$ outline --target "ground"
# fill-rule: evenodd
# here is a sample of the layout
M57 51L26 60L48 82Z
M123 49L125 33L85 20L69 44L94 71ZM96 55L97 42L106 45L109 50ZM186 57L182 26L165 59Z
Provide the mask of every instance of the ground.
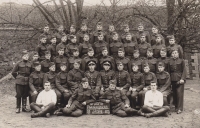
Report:
M53 127L77 128L121 128L121 127L126 128L132 127L137 128L194 128L200 128L200 99L199 101L200 93L200 81L194 80L188 80L185 87L184 108L184 112L181 114L177 114L173 112L169 117L154 117L149 119L142 117L133 117L123 118L110 115L85 115L81 117L76 118L72 117L60 117L62 116L56 117L55 115L49 118L35 118L33 119L30 117L31 113L25 113L23 112L19 114L15 114L15 97L14 84L13 79L9 81L5 81L0 84L0 128L22 128L26 127L33 128L31 127L38 128L49 128Z

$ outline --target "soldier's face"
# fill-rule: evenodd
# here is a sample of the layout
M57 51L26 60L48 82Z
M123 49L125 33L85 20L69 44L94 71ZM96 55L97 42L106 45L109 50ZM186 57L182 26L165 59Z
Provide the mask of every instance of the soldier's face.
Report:
M79 51L75 51L74 53L73 51L73 56L78 57L79 55Z
M109 26L109 31L111 32L115 31L115 30L114 26Z
M85 25L81 27L82 32L83 31L87 31L87 26Z
M26 54L22 56L23 61L24 60L28 60L29 58L29 54Z
M146 41L146 37L145 36L141 36L140 38L141 42L145 42Z
M178 51L173 51L171 56L174 58L178 58L179 56L179 55Z
M157 43L160 43L162 39L160 38L162 37L157 37L156 40Z
M97 30L102 30L104 28L100 25L97 25Z
M119 67L117 67L119 71L122 71L124 67L121 63L120 65L117 66Z
M66 71L66 65L63 65L60 67L61 71Z
M161 58L162 57L166 57L166 52L160 51Z
M150 69L149 66L145 66L147 67L144 67L144 72L147 73L151 70Z
M38 60L39 58L39 56L38 55L34 55L33 58L33 60Z
M75 69L79 69L80 68L80 64L78 63L74 63L74 67Z
M55 65L53 65L48 69L51 71L55 71Z
M132 38L132 36L131 35L127 35L126 38L126 40L131 40Z
M70 32L73 33L77 30L73 27L70 27Z
M149 51L147 51L147 55L148 57L152 57L153 56L153 52Z
M72 43L76 43L77 42L77 38L75 37L72 39L71 40Z
M130 28L129 30L129 27L125 27L127 28L124 28L124 32L129 32Z
M95 67L95 65L90 65L88 66L90 71L94 71Z
M137 67L136 65L132 67L132 70L135 72L137 72L139 68L138 69L138 65Z
M104 38L104 36L103 35L99 35L98 38L98 40L103 40Z
M66 42L67 40L67 36L63 36L61 39L62 42Z
M110 84L109 87L110 90L115 90L116 86L115 84Z
M45 83L44 85L44 89L45 91L49 91L51 88L51 87L50 83Z
M152 28L152 33L156 33L154 34L158 33L158 29L156 28Z
M113 36L113 40L118 40L118 35L116 34L114 35Z
M92 57L94 55L94 51L89 51L88 54L88 56Z
M59 55L63 55L64 54L64 50L62 49L61 48L58 52Z
M118 56L120 57L124 57L124 52L122 51L118 51Z
M164 71L164 66L158 66L158 71L160 72Z
M89 84L88 82L82 82L82 85L84 89L88 88Z
M89 36L87 35L84 36L84 41L89 41Z
M152 91L155 91L157 88L157 84L155 83L151 83L150 87Z
M64 27L62 26L61 25L58 29L59 32L63 32L64 31Z
M103 65L104 70L108 71L110 69L110 65Z
M50 60L51 56L50 54L46 54L45 57L46 59Z
M44 27L43 31L45 32L49 32L49 27L47 26L45 27Z
M175 39L170 39L169 42L170 46L171 45L175 44Z
M35 67L36 72L37 71L41 71L41 65L39 65Z
M56 43L56 38L52 38L54 39L51 39L51 42L54 46Z
M144 29L144 27L142 26L138 26L138 31L143 31Z
M103 56L107 56L108 55L108 51L107 50L103 50L102 53Z
M137 52L133 54L134 58L139 58L139 53Z
M40 39L41 44L42 43L46 43L47 39L45 38L41 38L43 39Z

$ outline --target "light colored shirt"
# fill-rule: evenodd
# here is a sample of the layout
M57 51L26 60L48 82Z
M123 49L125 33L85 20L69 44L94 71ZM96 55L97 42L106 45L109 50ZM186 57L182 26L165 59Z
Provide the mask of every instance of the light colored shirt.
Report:
M161 107L163 106L163 94L159 91L156 90L154 93L152 90L150 90L146 92L145 96L144 105L146 105L150 107L156 106Z
M36 103L37 104L43 104L43 106L45 106L51 103L52 103L56 104L57 100L57 96L54 90L52 90L46 91L44 90L40 92L37 98Z

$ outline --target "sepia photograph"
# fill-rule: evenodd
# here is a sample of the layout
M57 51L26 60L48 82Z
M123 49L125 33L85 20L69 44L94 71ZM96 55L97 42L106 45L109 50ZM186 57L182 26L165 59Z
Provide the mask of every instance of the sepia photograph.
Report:
M200 11L200 0L0 0L0 118L0 128L200 128Z

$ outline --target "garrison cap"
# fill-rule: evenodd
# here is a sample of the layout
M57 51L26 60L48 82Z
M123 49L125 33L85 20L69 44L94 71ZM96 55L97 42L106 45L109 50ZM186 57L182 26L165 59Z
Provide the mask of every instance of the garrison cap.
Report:
M35 61L33 64L34 67L41 65L39 61Z
M177 48L173 48L172 51L172 52L177 51L178 53L178 49Z
M42 33L39 37L39 41L40 40L44 38L47 38L47 36L43 34Z
M82 23L81 26L81 27L86 26L88 25L86 23Z
M139 53L139 50L137 49L133 51L133 55L135 53Z
M166 47L162 47L160 51L161 52L167 52L167 51Z
M157 38L158 37L162 38L163 36L161 34L157 34L156 37Z
M117 35L119 34L117 32L113 32L112 35L112 36Z
M122 29L129 28L129 25L128 24L124 24L122 27L124 28Z
M98 32L98 36L103 35L104 36L103 32Z
M75 38L77 36L73 35L70 35L69 39L70 37L70 41L71 40Z
M91 47L89 47L88 50L88 52L93 51L94 53L94 49Z
M55 34L54 36L53 34L50 39L56 38Z
M27 50L25 49L22 50L22 55L24 55L29 54Z
M168 36L169 41L171 39L175 39L174 35L169 35L171 36Z
M149 64L148 63L144 63L143 66L145 67L149 67Z
M86 78L82 78L81 81L82 83L87 82L88 82L88 78L84 77Z
M49 64L49 68L54 65L55 67L55 63L54 62L50 62Z
M143 23L139 23L138 26L144 26L144 24Z
M133 68L133 66L137 66L139 65L133 62L133 63L131 64Z
M74 64L77 63L77 64L81 64L81 60L77 59L78 60L74 60Z
M50 51L45 51L45 55L49 54L48 55L50 54L51 55Z
M118 51L119 52L120 51L124 52L124 49L123 48L119 48Z
M109 84L113 84L116 85L116 80L111 80L110 79Z
M61 62L60 64L60 68L62 66L66 66L66 63L65 62Z
M102 26L102 22L97 22L97 26Z
M158 66L166 67L164 66L166 65L162 62L158 62Z
M151 27L154 28L158 29L158 26L154 25Z
M33 56L39 56L38 52L34 51L36 52L33 52Z
M72 49L72 53L75 52L79 52L79 49L76 47Z
M143 32L140 36L140 37L145 36L146 38L146 34L144 33Z
M153 52L153 49L152 48L148 48L147 51L148 52Z
M58 47L57 49L59 50L57 51L64 50L64 47Z
M108 52L108 48L107 47L103 47L102 50L102 51L107 50Z
M124 64L120 61L118 61L117 64L117 66L122 65Z

